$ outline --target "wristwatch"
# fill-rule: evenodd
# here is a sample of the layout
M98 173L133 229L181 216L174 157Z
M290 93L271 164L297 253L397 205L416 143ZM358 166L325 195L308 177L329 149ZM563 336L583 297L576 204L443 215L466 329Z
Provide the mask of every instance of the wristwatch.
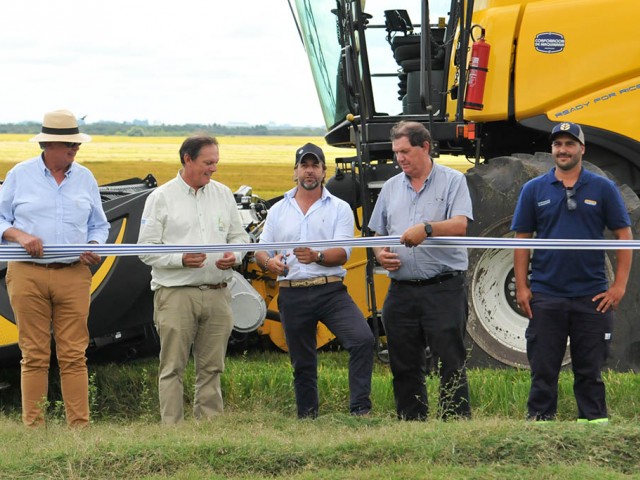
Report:
M427 237L431 237L433 233L433 229L431 224L430 223L425 221L424 223L424 227L425 231Z
M316 259L315 263L320 264L324 261L324 256L323 252L318 251L317 261Z

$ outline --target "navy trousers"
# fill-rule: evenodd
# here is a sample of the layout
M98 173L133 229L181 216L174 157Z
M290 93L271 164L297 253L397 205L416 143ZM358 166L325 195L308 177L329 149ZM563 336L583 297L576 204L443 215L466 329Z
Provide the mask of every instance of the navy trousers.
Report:
M392 282L388 291L383 308L383 323L387 337L397 414L399 419L412 420L425 420L429 411L425 379L427 373L426 346L430 347L434 356L439 360L440 392L440 407L443 418L453 417L470 417L471 413L465 365L467 354L464 341L468 307L467 302L465 276L461 275L438 284L415 286Z
M349 353L349 361L350 413L361 414L371 410L370 392L374 357L374 336L362 313L350 297L344 284L339 281L323 285L297 288L285 287L279 289L278 304L294 374L294 385L298 414L300 418L317 416L319 406L317 382L317 349L316 332L318 320L325 324Z
M534 292L531 304L533 316L526 331L527 353L531 369L531 387L527 405L529 418L537 420L553 420L557 414L558 391L558 379L568 339L574 376L574 392L578 409L578 418L590 420L607 418L607 410L605 396L605 386L601 376L601 372L608 354L614 316L612 310L602 313L595 311L599 302L592 302L592 297L564 298Z

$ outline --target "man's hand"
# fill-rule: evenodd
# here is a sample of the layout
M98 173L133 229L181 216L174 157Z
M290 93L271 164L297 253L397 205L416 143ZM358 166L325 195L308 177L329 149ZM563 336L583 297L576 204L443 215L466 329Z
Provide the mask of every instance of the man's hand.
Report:
M182 263L184 267L191 268L202 268L207 257L207 255L203 253L184 253L182 257Z
M270 258L266 266L266 271L270 272L275 273L280 276L286 276L288 273L285 256L285 255L281 253Z
M298 247L293 249L293 253L296 257L299 262L303 264L310 264L316 262L318 259L318 251L312 249L307 247Z
M236 262L236 258L234 252L225 252L222 257L217 260L215 264L218 269L222 270L226 270L232 268Z
M408 247L414 247L419 245L424 242L427 237L424 224L420 223L412 226L407 229L402 235L399 241L404 245Z
M617 286L614 284L605 292L599 294L593 297L592 301L595 302L600 301L596 309L599 312L603 313L607 312L610 308L614 310L619 304L623 297L625 293L625 288Z
M401 265L401 263L398 257L398 254L390 251L389 247L385 247L376 253L376 258L379 264L388 271L395 271L399 269Z
M516 297L517 303L519 307L526 316L530 319L533 317L532 312L530 305L530 301L532 298L532 293L529 287L523 287L516 290Z
M42 240L39 238L21 231L16 230L16 232L15 241L19 243L26 251L31 257L42 257L44 252Z
M86 251L81 254L79 258L80 262L87 266L92 265L96 265L100 262L101 258L101 256L92 252L88 251Z

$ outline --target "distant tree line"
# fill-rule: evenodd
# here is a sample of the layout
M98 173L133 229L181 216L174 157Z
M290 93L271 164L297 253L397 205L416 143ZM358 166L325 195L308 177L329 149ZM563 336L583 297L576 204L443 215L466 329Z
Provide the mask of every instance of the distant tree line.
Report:
M323 127L300 127L286 126L252 125L228 126L215 123L211 124L194 124L172 125L163 124L157 125L150 125L146 121L122 122L102 121L104 122L89 123L82 125L82 131L89 134L98 135L143 137L166 136L187 136L199 132L205 132L212 135L225 136L322 136L327 132ZM0 133L35 134L39 132L41 125L37 122L21 122L15 123L0 124Z

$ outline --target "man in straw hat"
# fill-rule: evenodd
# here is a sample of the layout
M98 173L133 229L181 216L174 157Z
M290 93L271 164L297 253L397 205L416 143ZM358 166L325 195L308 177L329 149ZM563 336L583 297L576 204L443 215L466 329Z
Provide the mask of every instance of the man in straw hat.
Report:
M29 140L39 142L43 154L18 164L9 171L0 191L0 229L3 241L20 244L34 260L9 262L6 277L7 289L18 329L18 340L22 355L21 365L22 413L23 423L30 427L44 424L43 409L47 396L50 357L51 329L54 336L67 422L71 426L86 426L89 422L88 377L85 354L89 339L87 321L90 303L91 272L88 266L98 264L101 256L88 251L77 257L69 257L52 262L43 258L43 244L72 244L105 243L110 226L103 210L96 180L88 169L73 162L80 145L91 140L89 136L80 132L74 115L64 109L45 114L41 133Z

